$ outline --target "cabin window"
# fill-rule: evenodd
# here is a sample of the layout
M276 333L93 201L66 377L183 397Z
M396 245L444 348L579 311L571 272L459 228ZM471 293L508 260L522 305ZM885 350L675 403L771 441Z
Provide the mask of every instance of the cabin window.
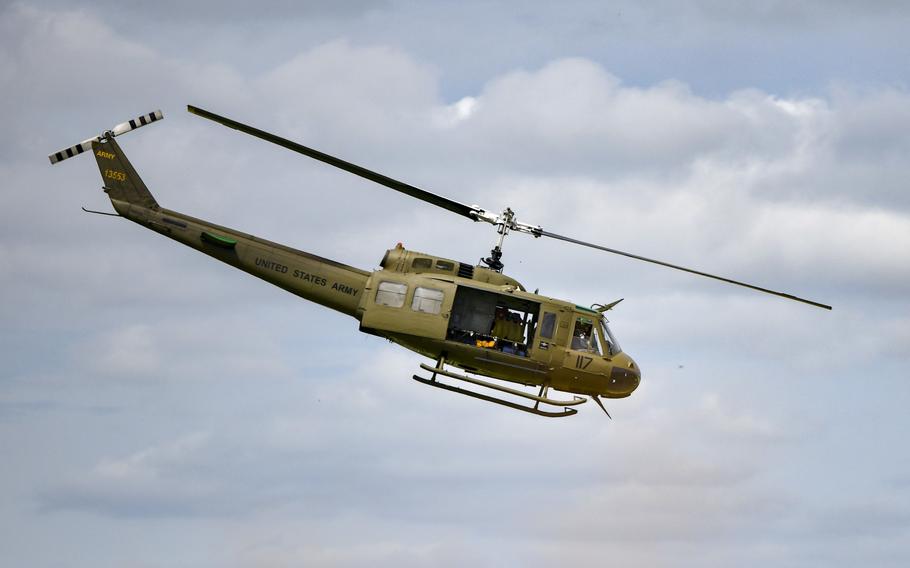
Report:
M548 339L552 339L556 323L556 313L545 312L542 321L540 329L540 336Z
M407 292L407 285L397 282L383 281L379 283L376 295L375 304L380 305L398 308L403 306Z
M415 311L433 314L438 314L440 313L444 295L443 291L431 288L417 287L415 290L411 308Z
M412 263L412 268L417 269L430 269L432 266L432 260L428 258L415 258Z
M436 268L440 270L449 271L454 271L454 263L448 261L438 260L436 262Z

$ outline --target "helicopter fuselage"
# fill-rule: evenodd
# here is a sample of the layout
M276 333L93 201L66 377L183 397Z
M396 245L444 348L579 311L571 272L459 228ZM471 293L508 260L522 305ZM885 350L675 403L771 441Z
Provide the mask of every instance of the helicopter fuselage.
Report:
M528 292L514 279L484 267L474 266L404 249L401 245L386 252L379 270L370 272L164 208L156 209L112 198L113 207L121 216L280 287L296 295L358 319L361 331L381 337L435 360L444 357L446 362L469 372L524 385L545 386L560 391L611 398L627 397L639 385L640 373L632 358L619 350L599 312L567 302ZM577 326L585 327L585 333L577 332Z

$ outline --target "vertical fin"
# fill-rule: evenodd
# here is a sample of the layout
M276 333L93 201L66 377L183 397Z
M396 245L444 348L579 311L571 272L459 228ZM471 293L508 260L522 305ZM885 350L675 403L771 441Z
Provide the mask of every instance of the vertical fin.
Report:
M99 141L92 141L92 151L95 156L104 184L105 190L111 199L136 205L146 208L156 210L160 207L151 193L147 188L119 146L111 136Z

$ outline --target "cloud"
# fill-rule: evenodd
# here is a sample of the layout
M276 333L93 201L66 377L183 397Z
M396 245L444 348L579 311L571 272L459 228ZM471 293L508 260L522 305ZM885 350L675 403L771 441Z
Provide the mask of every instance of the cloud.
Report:
M361 17L370 11L389 7L387 0L357 0L350 2L339 3L325 0L319 0L300 3L287 0L265 0L257 4L256 10L251 11L248 3L238 0L230 0L213 4L198 4L188 5L173 1L163 1L154 6L134 5L124 5L108 0L97 0L82 9L90 9L95 17L117 11L121 11L133 19L160 24L164 23L172 25L203 24L208 25L259 22L273 23L287 19L304 19L329 20L355 18ZM73 3L52 0L42 2L46 6L51 6L57 10L64 10L71 7Z
M144 325L131 325L101 337L94 345L90 346L85 356L88 362L95 371L105 374L119 377L141 375L149 375L160 371L162 362L161 355L149 327Z
M489 73L476 61L471 87L447 88L459 57L469 58L484 38L441 61L402 42L342 32L317 15L328 37L318 42L299 29L287 48L250 66L236 61L241 50L261 56L263 47L234 38L179 44L132 34L90 9L59 11L16 4L3 10L0 80L7 99L0 173L5 185L0 246L5 375L0 382L4 420L0 440L15 452L0 480L24 511L38 502L38 515L3 512L23 534L85 552L71 533L75 522L115 540L139 526L142 540L176 531L188 551L223 546L237 565L356 564L547 565L559 561L678 565L690 557L713 565L774 564L833 556L826 548L849 547L867 562L901 543L903 522L880 479L907 473L890 458L902 428L910 229L904 185L908 92L899 86L843 87L792 92L767 86L710 93L667 72L654 81L636 80L595 56L544 57ZM599 243L832 302L832 314L545 240L509 236L505 264L530 288L586 304L628 298L612 315L621 342L645 370L644 383L631 399L612 402L613 423L589 407L571 423L544 422L424 388L409 379L421 358L356 332L354 319L331 314L136 227L79 213L79 205L104 204L94 164L82 159L48 167L45 154L136 114L162 105L168 120L123 138L123 146L163 205L370 269L399 239L414 248L469 261L489 249L493 234L482 227L181 112L187 101L243 120L466 203L517 208L520 220ZM404 6L376 12L361 4L370 25L413 16ZM700 3L712 25L739 14ZM877 527L854 537L846 528L854 514ZM132 558L136 549L122 542L107 553ZM231 48L215 57L199 55L220 41ZM836 7L832 19L855 15L855 8Z
M426 120L425 112L438 101L435 71L399 50L381 46L355 46L344 40L337 40L315 47L274 68L255 80L253 87L272 104L280 123L285 131L305 138L322 137L329 133L346 133L349 137L366 138L366 142L380 143L380 136L387 136L402 128L407 130Z
M205 461L201 458L210 437L207 433L195 432L168 443L149 447L122 458L105 458L95 465L89 474L70 479L63 484L45 491L42 496L43 507L47 510L85 510L120 517L135 517L183 515L195 515L206 511L206 506L218 489L214 482L195 476L187 476L185 472L192 471Z
M907 512L906 500L892 495L891 499L857 500L846 505L832 508L823 512L815 520L821 530L828 536L839 538L860 536L865 537L882 537L890 534L905 535L910 533L910 516Z
M105 459L96 466L93 473L100 478L109 480L144 481L160 477L162 470L182 463L197 453L208 442L210 435L203 432L195 432L163 445L152 446L122 459Z

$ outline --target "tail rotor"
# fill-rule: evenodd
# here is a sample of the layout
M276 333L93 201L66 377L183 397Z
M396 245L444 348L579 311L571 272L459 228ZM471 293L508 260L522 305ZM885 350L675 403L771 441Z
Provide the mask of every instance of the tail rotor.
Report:
M119 124L97 136L83 141L75 145L49 155L50 164L54 164L88 151L92 149L92 143L118 136L135 129L157 121L163 119L163 113L159 110L155 111Z

